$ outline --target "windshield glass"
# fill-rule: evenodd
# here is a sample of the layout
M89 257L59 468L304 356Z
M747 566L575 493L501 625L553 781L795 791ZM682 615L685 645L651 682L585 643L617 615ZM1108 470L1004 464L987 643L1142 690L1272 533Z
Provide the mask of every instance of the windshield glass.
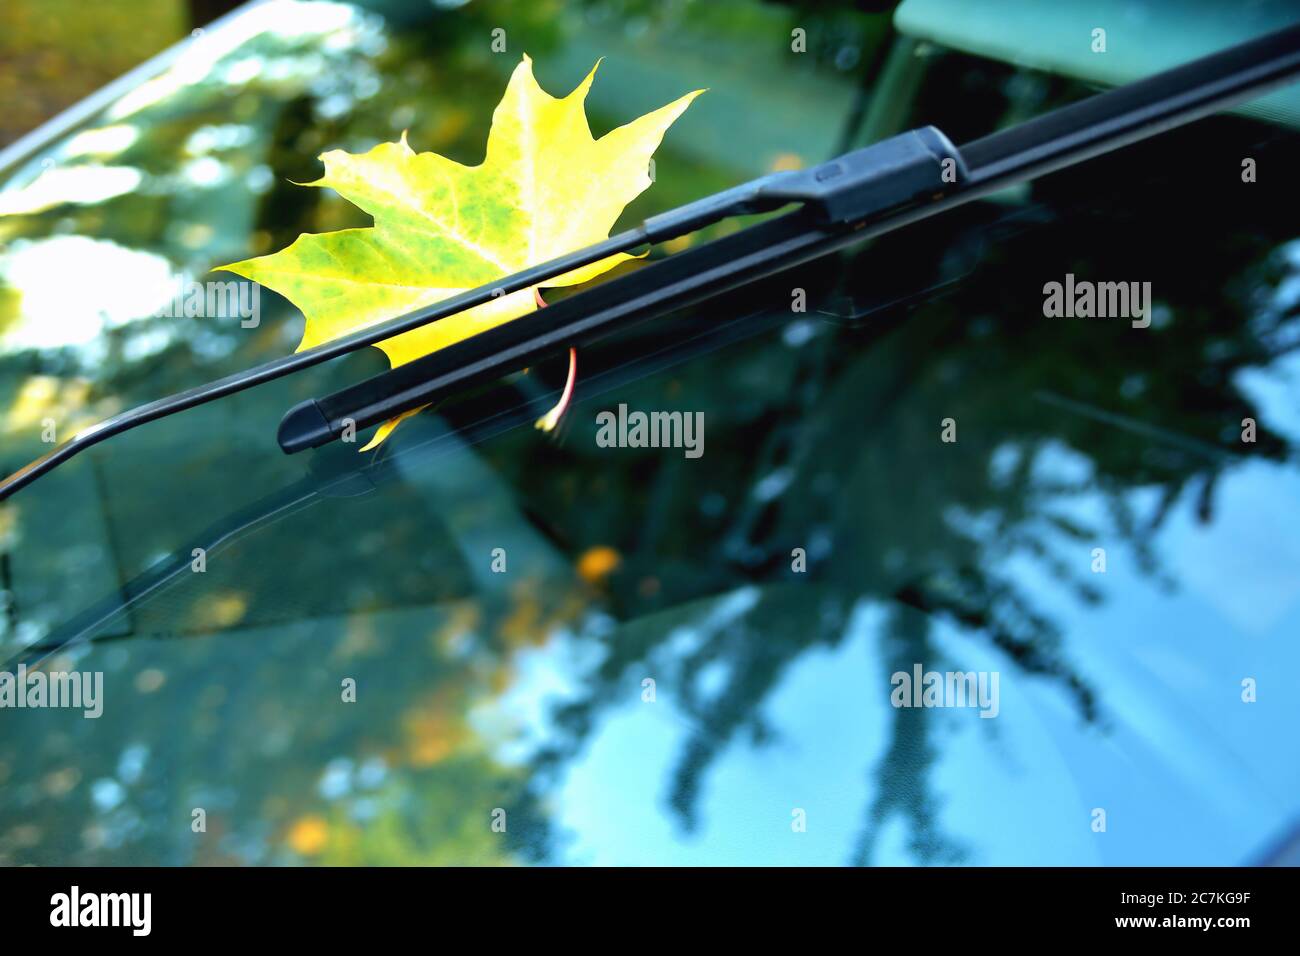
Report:
M285 409L385 369L375 349L176 415L96 446L0 506L3 668L49 653L46 669L103 674L102 714L38 708L5 710L0 728L0 861L8 863L992 863L1224 864L1256 861L1300 813L1299 698L1282 690L1300 662L1300 529L1295 347L1300 261L1290 184L1300 140L1288 126L1226 114L640 326L579 352L575 402L554 435L531 427L566 372L562 356L408 421L375 453L344 445L285 457L274 432ZM299 235L371 224L334 191L296 186L320 178L319 153L395 140L477 164L505 80L526 51L545 90L561 96L605 56L587 105L597 135L696 88L708 87L656 152L654 185L625 212L625 224L775 169L797 168L927 122L960 143L1089 95L1097 78L1047 64L1011 65L977 42L927 36L924 3L897 17L830 3L814 12L776 3L358 4L280 1L251 5L77 129L0 171L0 465L10 472L70 434L121 410L291 352L303 334L301 313L265 289L256 315L178 315L174 297L218 264L283 248ZM974 674L972 707L925 707L920 686L928 672ZM690 440L664 449L627 440L633 414L676 414ZM1123 315L1076 309L1083 283L1134 284ZM730 221L654 252L662 256L739 228Z

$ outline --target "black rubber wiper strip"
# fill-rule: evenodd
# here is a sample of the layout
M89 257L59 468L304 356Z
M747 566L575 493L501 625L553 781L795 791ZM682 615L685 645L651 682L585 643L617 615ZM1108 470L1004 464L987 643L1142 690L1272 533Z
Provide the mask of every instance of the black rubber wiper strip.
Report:
M1013 183L1050 172L1228 107L1290 81L1300 72L1300 25L1295 25L974 141L948 157L964 163L958 183L931 204L916 205L914 169L905 162L897 169L899 189L890 194L889 163L880 164L881 146L913 136L939 157L928 137L943 137L929 127L841 157L812 170L774 174L673 210L597 244L356 333L124 412L85 430L0 482L0 501L96 443L136 427L301 370L541 282L613 254L687 233L729 216L772 210L796 201L815 209L817 214L796 213L728 237L768 238L777 243L758 272L754 254L729 273L724 262L711 271L719 292L736 284L720 284L738 275L744 281L829 251L841 245L903 226ZM491 367L501 372L522 355L556 347L560 335L537 327L555 306L521 323L507 323L468 339L484 352L519 337L521 328L536 332L532 349L516 344ZM622 284L692 252L719 246L712 242L572 297L559 305L601 302L591 297L615 287L634 292L639 309L654 292ZM482 361L467 379L489 377ZM452 353L448 348L422 360ZM830 181L818 178L833 169ZM790 257L782 264L778 250Z

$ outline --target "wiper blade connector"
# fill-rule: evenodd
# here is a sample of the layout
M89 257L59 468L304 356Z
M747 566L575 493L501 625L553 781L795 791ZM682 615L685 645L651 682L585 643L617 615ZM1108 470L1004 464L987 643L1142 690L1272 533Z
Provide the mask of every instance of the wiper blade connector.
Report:
M771 174L647 219L642 227L648 241L658 243L733 216L772 211L793 203L805 205L819 224L841 225L863 220L910 204L966 179L967 171L960 153L944 134L932 125L911 130L810 168Z

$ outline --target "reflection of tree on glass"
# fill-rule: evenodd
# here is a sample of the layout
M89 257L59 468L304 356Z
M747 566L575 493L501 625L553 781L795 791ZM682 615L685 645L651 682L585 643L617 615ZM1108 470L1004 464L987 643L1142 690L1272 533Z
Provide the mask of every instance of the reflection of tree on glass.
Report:
M1017 580L1016 561L1027 560L1072 588L1085 605L1101 598L1092 582L1092 547L1127 548L1153 579L1176 587L1159 569L1156 533L1179 504L1211 521L1214 483L1245 456L1288 460L1293 451L1275 434L1261 432L1254 446L1240 443L1241 420L1258 415L1236 385L1240 370L1267 366L1285 353L1295 315L1262 308L1259 289L1277 288L1294 266L1272 251L1291 236L1292 224L1263 195L1234 214L1253 223L1250 241L1186 230L1171 198L1194 186L1209 206L1235 204L1238 191L1194 168L1155 189L1143 178L1117 191L1116 167L1135 168L1126 156L1046 188L1038 205L983 231L1003 237L946 296L903 318L870 315L860 329L823 329L797 353L766 343L742 356L684 368L672 387L709 410L711 472L701 480L669 458L607 459L605 487L653 487L652 515L615 498L657 532L633 544L617 616L634 621L602 641L610 656L596 673L596 690L560 712L568 737L542 760L546 765L575 752L638 662L650 660L675 626L693 621L677 611L636 622L648 607L674 607L689 597L754 583L763 587L750 609L715 634L703 623L715 607L708 603L694 620L702 642L660 686L674 686L698 729L679 758L669 801L686 827L695 827L698 792L709 765L742 732L769 737L759 705L792 661L808 649L841 641L845 621L858 601L887 606L882 674L863 675L867 686L884 695L890 671L940 665L928 621L939 619L997 647L1026 675L1040 675L1068 686L1082 720L1105 722L1105 689L1088 681L1086 635L1077 635L1068 655L1060 628ZM881 827L896 813L911 821L911 851L918 863L961 860L961 846L939 830L937 799L927 785L928 769L944 744L933 713L904 709L893 713L891 743L871 773L875 792L853 860L869 863ZM1040 287L1063 263L1084 275L1151 275L1165 320L1143 331L1122 321L1045 319ZM869 296L882 262L905 262L953 234L945 225L866 252L843 270ZM706 701L690 690L703 669L718 659L727 662L727 686ZM702 525L695 510L701 494L727 502L718 518ZM562 527L561 503L534 481L540 511ZM810 555L806 583L787 573L791 549L804 546ZM637 575L653 576L661 588L652 602L632 587ZM628 403L652 408L664 401L657 382ZM943 443L940 423L950 416L959 423L956 442ZM705 571L674 578L671 568L688 557ZM1103 182L1114 196L1082 207L1068 197L1104 195ZM1137 160L1137 169L1160 165L1158 145ZM1138 487L1156 493L1154 507L1136 503ZM595 525L609 526L618 508L604 507Z

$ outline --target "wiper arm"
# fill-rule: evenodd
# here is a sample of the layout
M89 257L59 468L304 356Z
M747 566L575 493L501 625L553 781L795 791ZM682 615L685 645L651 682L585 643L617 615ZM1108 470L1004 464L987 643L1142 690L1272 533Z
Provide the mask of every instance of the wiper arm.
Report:
M1228 107L1291 81L1300 71L1300 24L1097 96L955 149L939 131L924 127L807 170L773 174L662 214L607 240L353 334L136 408L85 430L0 482L0 501L94 444L143 424L301 370L523 289L616 253L679 236L730 216L774 210L795 202L806 209L693 250L689 250L575 296L521 322L504 324L331 396L296 406L281 423L280 443L289 452L338 438L349 421L362 428L424 403L441 392L497 376L538 355L602 333L617 321L659 314L871 236L882 234L1009 185L1068 166ZM943 173L955 169L955 183Z
M777 207L799 201L805 208L693 250L682 252L562 301L528 317L527 321L506 323L322 399L307 400L291 409L279 425L278 440L286 454L304 450L388 419L446 393L492 379L554 349L591 341L613 325L658 315L726 291L744 283L825 253L836 236L861 239L863 223L883 219L892 222L907 211L932 205L969 176L959 151L936 128L923 126L801 172L797 178L759 181L758 200ZM714 221L754 209L752 183L647 220L644 227L660 237L692 231Z

